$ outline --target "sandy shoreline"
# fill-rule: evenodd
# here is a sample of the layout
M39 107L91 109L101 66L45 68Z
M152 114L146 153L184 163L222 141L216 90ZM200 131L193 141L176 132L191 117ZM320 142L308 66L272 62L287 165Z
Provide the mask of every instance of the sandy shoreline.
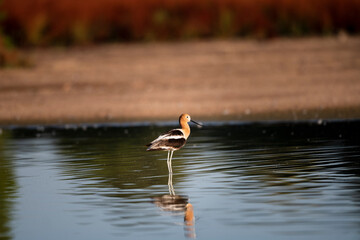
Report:
M116 122L174 120L181 113L186 112L200 120L289 120L318 119L349 119L360 118L360 37L352 37L344 39L332 38L282 39L265 42L247 41L220 41L173 43L118 44L81 48L32 50L29 54L36 67L28 69L10 69L0 70L0 125L79 123L84 122Z

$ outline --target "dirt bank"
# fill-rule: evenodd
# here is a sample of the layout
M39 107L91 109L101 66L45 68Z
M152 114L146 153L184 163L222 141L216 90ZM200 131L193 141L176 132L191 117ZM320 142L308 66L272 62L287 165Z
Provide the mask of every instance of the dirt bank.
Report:
M37 67L27 69L10 69L0 70L0 124L15 124L134 121L175 120L181 112L189 112L195 119L208 120L252 120L360 118L360 37L348 38L318 38L289 40L284 39L261 42L251 41L221 41L174 43L119 44L81 48L33 50L28 53Z

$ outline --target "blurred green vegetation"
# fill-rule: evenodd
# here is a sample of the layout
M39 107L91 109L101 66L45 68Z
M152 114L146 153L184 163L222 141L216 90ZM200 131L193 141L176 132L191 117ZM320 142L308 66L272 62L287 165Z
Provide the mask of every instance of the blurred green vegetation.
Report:
M3 0L0 11L7 16L2 22L2 29L4 34L12 39L17 46L34 46L85 44L109 41L132 41L177 40L200 38L231 38L235 37L270 38L280 36L300 36L336 34L342 30L350 34L356 34L360 32L360 20L358 16L360 9L360 0L300 0L296 1L290 0L200 0L196 1L186 0L81 0L77 1L67 0L56 1L52 0Z
M3 28L3 23L6 19L6 15L5 11L2 7L2 2L4 1L0 0L0 68L18 66L30 66L31 64L27 59L20 55L20 53L16 50L12 40L11 39L11 34L7 33L4 33Z
M14 47L20 47L66 45L83 45L103 42L126 41L158 41L221 38L233 38L242 37L260 39L265 39L282 36L291 37L298 37L318 35L335 35L339 33L356 34L360 33L360 0L354 0L262 0L253 1L249 0L103 0L81 0L77 1L67 0L0 0L0 67L19 66L27 66L31 65L28 60L24 59Z

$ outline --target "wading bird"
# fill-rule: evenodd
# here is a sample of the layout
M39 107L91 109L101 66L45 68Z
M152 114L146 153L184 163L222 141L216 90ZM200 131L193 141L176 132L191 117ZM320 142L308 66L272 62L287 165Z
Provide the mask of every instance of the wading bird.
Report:
M190 128L188 124L190 121L202 127L202 125L190 119L192 118L187 114L182 114L179 118L179 123L181 128L177 129L173 129L164 134L161 135L146 146L148 146L147 151L153 151L157 150L168 151L167 162L169 172L172 173L172 168L171 163L173 152L180 149L185 145L186 141L190 134Z

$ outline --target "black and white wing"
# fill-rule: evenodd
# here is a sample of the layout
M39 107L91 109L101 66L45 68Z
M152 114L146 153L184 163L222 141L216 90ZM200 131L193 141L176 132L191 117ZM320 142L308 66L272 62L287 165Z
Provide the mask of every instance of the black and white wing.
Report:
M185 136L182 130L180 129L173 129L166 133L161 135L156 139L147 145L148 146L147 151L164 150L177 150L184 146L186 142Z

